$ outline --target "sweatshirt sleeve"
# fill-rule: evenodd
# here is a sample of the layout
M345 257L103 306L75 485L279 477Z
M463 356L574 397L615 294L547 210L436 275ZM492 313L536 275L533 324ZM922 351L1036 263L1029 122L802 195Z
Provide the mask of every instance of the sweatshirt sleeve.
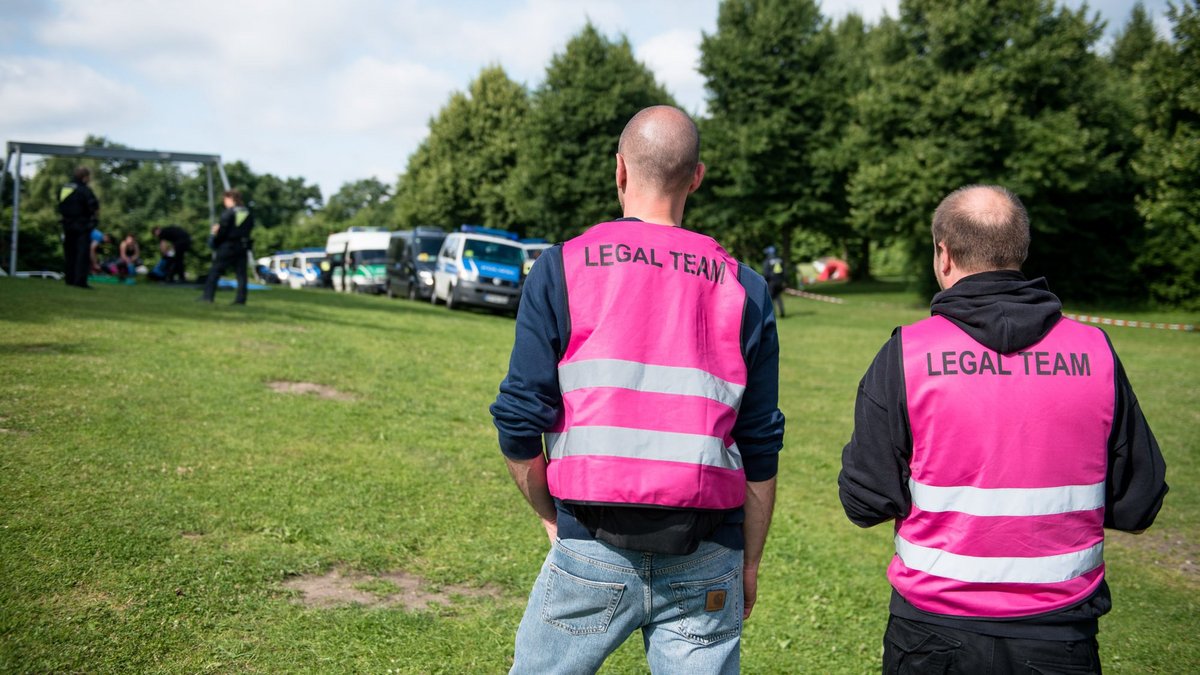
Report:
M543 452L541 434L554 425L562 409L562 396L558 381L557 368L559 359L566 347L569 334L569 317L567 310L561 245L548 249L541 255L525 281L515 326L515 337L507 375L500 385L498 396L489 409L498 432L500 450L511 459L532 459Z
M907 418L903 376L901 368L901 334L898 328L877 355L859 384L854 413L854 428L850 441L843 450L841 471L838 478L840 500L849 519L861 527L868 527L890 520L907 516L911 508L911 498L907 485L910 474L908 463L912 453L911 435Z
M1112 433L1109 445L1108 473L1106 483L1105 527L1126 531L1140 531L1150 527L1161 508L1168 487L1165 481L1165 463L1157 442L1144 416L1121 363L1114 350L1115 380L1115 407Z
M784 417L778 406L779 364L779 343L772 301L763 277L744 265L739 265L739 279L746 291L747 298L743 321L743 350L747 365L747 384L732 434L742 456L747 481L758 482L768 480L776 475L784 431Z

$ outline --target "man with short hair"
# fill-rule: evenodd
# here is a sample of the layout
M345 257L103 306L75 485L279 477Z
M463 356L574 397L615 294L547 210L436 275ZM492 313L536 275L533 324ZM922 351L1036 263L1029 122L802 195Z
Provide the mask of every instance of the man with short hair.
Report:
M859 383L853 436L844 450L839 495L849 519L864 528L895 519L895 554L887 571L893 590L883 656L885 672L1016 672L1031 667L1038 672L1101 672L1097 642L1098 618L1112 607L1103 560L1104 527L1137 533L1152 525L1167 490L1164 460L1115 352L1102 330L1066 319L1043 278L1028 280L1019 272L1030 242L1028 215L1017 196L998 186L967 186L947 196L933 215L934 271L942 291L932 299L931 318L895 330Z
M83 288L89 288L88 277L91 267L91 233L98 219L99 203L94 193L89 186L92 174L87 166L78 166L73 173L73 180L62 187L59 194L59 211L63 230L64 276L66 284Z
M203 294L200 300L211 303L214 299L218 281L225 270L232 266L236 273L237 287L234 305L245 305L247 297L247 284L248 252L251 246L250 235L254 226L254 218L245 206L240 191L232 189L224 192L223 202L226 209L219 222L212 225L212 243L215 253L215 258L207 279Z
M782 445L783 417L777 406L778 342L769 293L761 276L732 258L713 239L681 228L686 199L702 182L698 131L688 115L673 107L655 106L635 114L622 133L616 157L616 188L625 217L593 226L580 236L545 251L525 281L509 372L491 409L511 475L541 520L552 545L516 636L513 673L592 673L633 632L640 629L650 667L653 672L737 673L739 668L741 627L755 603L759 565L773 507L778 453Z

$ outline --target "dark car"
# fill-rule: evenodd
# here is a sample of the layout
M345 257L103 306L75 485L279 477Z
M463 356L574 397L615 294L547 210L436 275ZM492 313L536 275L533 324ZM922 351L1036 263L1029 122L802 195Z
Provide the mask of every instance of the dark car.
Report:
M413 300L430 298L433 287L433 274L438 252L446 236L446 232L438 227L418 227L411 230L400 230L392 233L387 255L387 272L386 291L389 297L403 296Z

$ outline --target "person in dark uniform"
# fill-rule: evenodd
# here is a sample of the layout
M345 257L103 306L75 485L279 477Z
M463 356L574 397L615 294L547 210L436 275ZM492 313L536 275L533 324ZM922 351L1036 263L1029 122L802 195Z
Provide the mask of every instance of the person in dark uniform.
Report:
M98 218L99 201L88 185L90 181L90 169L81 165L73 172L73 181L63 186L59 194L59 210L63 231L64 271L65 282L69 285L85 288L89 287L87 282L90 265L91 232Z
M191 235L184 229L176 225L165 227L153 227L154 236L159 240L160 251L165 259L169 250L173 248L174 256L169 258L165 281L170 282L177 280L181 283L186 283L185 264L186 254L192 249Z
M219 222L213 225L212 245L216 254L213 265L209 273L201 301L213 302L218 281L225 270L233 266L237 279L237 290L234 304L245 304L247 295L247 284L248 252L250 248L250 235L254 225L254 219L248 208L244 204L240 191L233 189L224 192L223 201L226 210L222 215Z
M775 306L777 317L782 319L785 315L782 294L786 284L785 268L783 259L778 255L775 246L768 246L764 251L766 258L763 265L762 274L767 282L770 295Z

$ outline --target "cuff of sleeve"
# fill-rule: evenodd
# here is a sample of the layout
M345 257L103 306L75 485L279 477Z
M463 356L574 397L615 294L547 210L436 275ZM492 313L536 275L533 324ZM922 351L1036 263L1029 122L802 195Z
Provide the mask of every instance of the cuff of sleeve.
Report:
M747 481L754 482L759 482L769 480L776 476L778 468L778 453L770 453L765 455L757 455L744 457L744 469Z
M528 460L543 454L542 436L521 437L499 434L499 443L501 451L506 457L516 460Z

